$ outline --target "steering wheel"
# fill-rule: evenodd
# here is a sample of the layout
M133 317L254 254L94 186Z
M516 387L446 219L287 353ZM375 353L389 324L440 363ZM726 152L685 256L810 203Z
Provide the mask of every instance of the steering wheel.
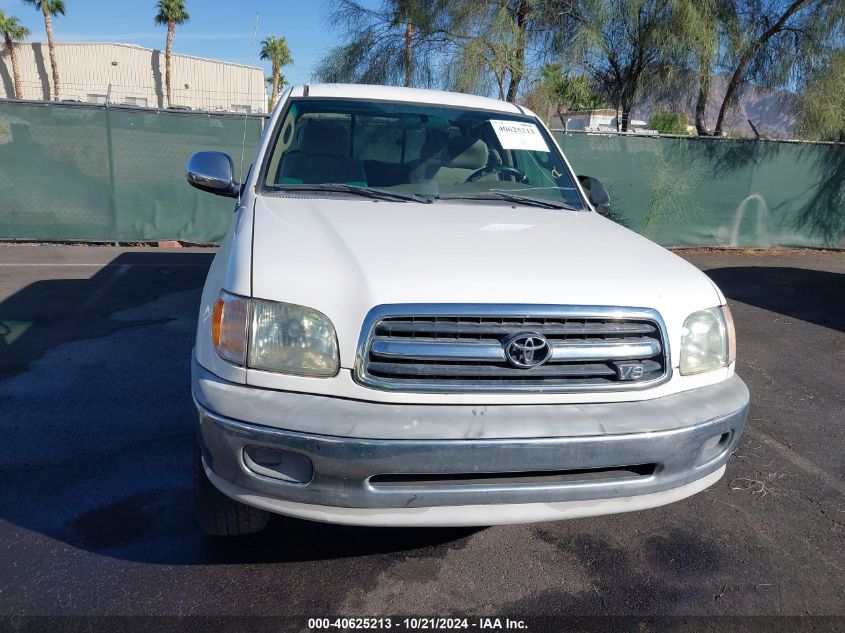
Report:
M482 177L491 173L497 173L501 175L508 175L513 177L518 182L523 183L527 182L527 178L524 172L514 167L500 164L498 165L486 166L474 172L466 178L465 182L467 183L476 181Z

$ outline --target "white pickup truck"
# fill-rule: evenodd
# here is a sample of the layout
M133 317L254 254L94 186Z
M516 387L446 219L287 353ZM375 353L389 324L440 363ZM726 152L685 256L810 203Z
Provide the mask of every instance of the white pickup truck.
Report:
M315 521L376 526L479 526L585 517L661 506L696 493L718 481L744 427L750 394L735 368L735 332L724 296L704 274L675 255L604 217L610 201L598 180L576 176L550 132L533 113L518 105L464 94L377 86L305 85L287 91L269 119L245 182L235 182L232 160L225 154L201 151L189 160L186 179L196 188L239 199L234 220L213 261L202 296L193 362L192 390L198 413L195 473L198 521L209 534L236 535L260 531L273 512Z

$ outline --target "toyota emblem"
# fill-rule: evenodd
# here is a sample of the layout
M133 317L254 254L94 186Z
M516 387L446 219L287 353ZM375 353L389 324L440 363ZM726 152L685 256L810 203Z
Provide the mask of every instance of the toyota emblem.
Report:
M550 358L552 351L550 344L544 336L534 333L517 333L504 341L504 351L506 358L511 365L519 368L528 369L542 365Z

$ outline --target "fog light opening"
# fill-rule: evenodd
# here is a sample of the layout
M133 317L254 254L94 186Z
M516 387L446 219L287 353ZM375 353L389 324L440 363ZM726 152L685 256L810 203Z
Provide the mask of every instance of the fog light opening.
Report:
M243 450L243 460L246 468L256 474L291 483L304 484L309 482L313 475L313 464L307 456L290 451L256 446L246 446Z
M720 434L714 435L708 439L703 443L697 463L700 464L705 463L722 455L729 445L733 436L733 431L727 431Z

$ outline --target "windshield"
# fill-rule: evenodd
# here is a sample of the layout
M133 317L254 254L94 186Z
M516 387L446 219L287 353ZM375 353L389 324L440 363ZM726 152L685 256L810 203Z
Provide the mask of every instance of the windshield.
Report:
M334 195L365 195L405 201L442 202L453 200L499 200L512 204L537 202L541 206L581 210L585 207L569 172L548 135L532 118L503 113L407 103L386 103L338 99L301 99L292 101L279 126L267 166L265 187L277 192L305 190Z

